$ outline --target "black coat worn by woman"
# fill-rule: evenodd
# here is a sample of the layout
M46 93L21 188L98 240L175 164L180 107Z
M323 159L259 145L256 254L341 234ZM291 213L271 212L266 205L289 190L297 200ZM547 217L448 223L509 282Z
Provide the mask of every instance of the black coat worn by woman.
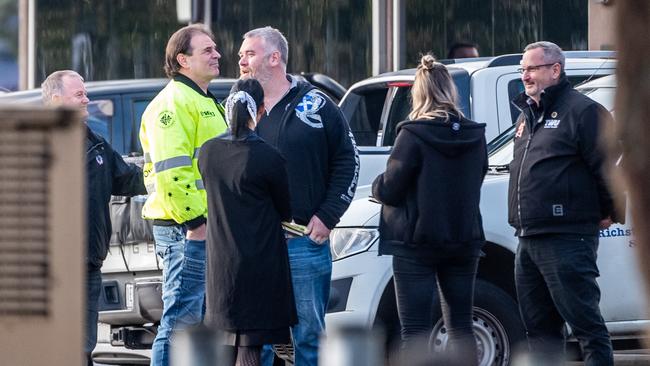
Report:
M416 258L450 257L460 255L469 257L478 255L484 240L484 236L479 206L481 184L487 171L487 158L485 136L485 125L451 115L449 121L439 118L428 120L405 121L398 125L396 142L388 162L386 172L377 177L373 184L373 196L383 203L380 224L381 235L379 253Z
M272 343L277 340L277 334L288 334L288 327L296 323L297 318L291 281L286 243L280 221L291 219L290 201L285 163L277 150L267 144L252 131L247 130L244 136L236 139L229 133L207 141L201 148L198 162L207 194L208 204L206 291L206 307L205 322L208 326L227 331L237 339L227 343ZM245 336L253 337L247 342Z

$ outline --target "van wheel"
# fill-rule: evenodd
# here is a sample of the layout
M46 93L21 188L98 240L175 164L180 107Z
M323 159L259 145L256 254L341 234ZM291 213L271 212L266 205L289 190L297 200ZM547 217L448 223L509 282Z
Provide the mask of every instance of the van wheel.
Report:
M525 332L519 316L518 306L512 297L498 287L484 281L477 279L475 286L473 323L474 331L478 346L479 366L489 366L493 365L504 366L511 365L513 349L521 342L525 340ZM434 327L428 343L433 351L441 351L446 348L448 340L448 334L441 317Z

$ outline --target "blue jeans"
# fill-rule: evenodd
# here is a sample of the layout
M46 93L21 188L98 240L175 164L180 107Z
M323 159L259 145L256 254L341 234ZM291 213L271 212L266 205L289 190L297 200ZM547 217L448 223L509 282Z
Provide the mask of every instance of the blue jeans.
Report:
M394 282L398 311L401 327L402 348L408 349L412 347L423 337L428 337L437 319L435 315L435 306L439 297L443 320L447 330L449 338L446 352L450 358L463 365L477 365L477 344L473 333L472 310L475 279L478 265L478 257L459 257L425 260L418 258L412 258L393 256L393 264Z
M154 226L153 231L157 255L161 257L163 262L163 287L162 292L163 312L157 334L152 347L151 366L168 366L170 344L173 331L200 324L203 317L205 290L205 241L186 240L185 235L185 229L181 226Z
M89 266L87 267L86 289L86 319L85 323L86 327L84 351L89 365L92 365L90 356L96 345L97 340L98 318L99 297L101 292L102 284L101 269Z
M332 267L329 240L322 244L317 244L306 236L289 239L287 243L294 294L298 317L298 324L292 327L292 334L295 353L295 366L318 366L318 359L319 336L325 331L325 314L329 297ZM265 346L262 355L262 365L271 366L273 357L271 346Z
M519 238L519 244L515 260L515 275L517 295L522 319L526 329L531 356L537 365L553 365L561 363L564 358L565 322L569 324L582 348L585 365L613 365L612 347L608 332L599 309L600 291L596 279L599 275L596 262L599 237L567 234L557 235L542 235ZM556 359L550 359L550 355L556 355Z

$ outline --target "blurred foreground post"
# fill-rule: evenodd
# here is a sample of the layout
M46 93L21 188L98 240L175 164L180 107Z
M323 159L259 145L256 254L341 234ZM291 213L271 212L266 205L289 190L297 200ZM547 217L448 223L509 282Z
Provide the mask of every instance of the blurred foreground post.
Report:
M0 351L0 365L55 365L80 366L84 360L82 344L84 339L83 328L85 312L84 294L85 192L84 155L85 147L85 130L78 114L69 110L55 110L32 106L0 106L0 233Z
M171 366L228 366L233 364L232 357L232 353L220 341L220 336L217 332L204 327L198 327L175 332L170 353L171 361Z
M328 328L327 336L321 336L319 355L319 366L380 366L384 364L384 337L381 332L368 329L362 326L340 326Z
M617 67L617 89L615 115L616 121L613 133L609 135L610 151L614 151L615 146L620 141L623 158L622 168L616 173L618 181L622 183L628 193L628 204L630 204L635 239L639 254L639 267L646 284L646 289L650 290L650 217L650 126L649 122L650 118L650 1L616 1L617 50L619 59Z

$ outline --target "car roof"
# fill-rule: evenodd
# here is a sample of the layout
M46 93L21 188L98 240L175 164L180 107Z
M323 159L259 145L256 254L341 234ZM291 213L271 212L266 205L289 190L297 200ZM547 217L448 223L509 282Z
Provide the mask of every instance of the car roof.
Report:
M169 81L169 79L161 78L153 78L149 79L135 79L121 80L91 81L85 83L86 89L89 95L108 93L115 93L116 89L120 94L144 91L161 90ZM5 93L0 95L0 103L6 103L14 101L31 102L41 101L41 87L29 90ZM219 78L211 81L209 86L211 89L220 87L229 88L235 83L236 79L228 78Z
M445 64L452 75L456 72L466 72L470 74L483 69L509 66L510 67L519 67L519 62L523 54L509 54L500 56L450 60L440 60L441 63ZM615 53L608 51L568 51L565 63L567 69L596 69L604 67L611 68L615 65L616 61L613 57ZM397 71L388 72L377 75L355 83L350 89L369 84L380 82L403 81L410 81L414 80L416 68L410 68Z
M90 81L85 83L86 88L88 93L91 98L98 95L107 94L124 94L142 92L157 92L163 88L169 81L169 79L163 78L150 78L148 79L131 79L96 81ZM302 73L300 74L292 74L297 80L310 82L328 95L337 103L345 93L346 89L335 80L326 75L317 73ZM23 103L36 103L41 101L41 88L36 88L24 91L0 93L0 103L8 103L16 101ZM218 97L223 97L223 89L229 90L237 80L233 78L219 78L211 81L210 85L210 89L220 91Z

